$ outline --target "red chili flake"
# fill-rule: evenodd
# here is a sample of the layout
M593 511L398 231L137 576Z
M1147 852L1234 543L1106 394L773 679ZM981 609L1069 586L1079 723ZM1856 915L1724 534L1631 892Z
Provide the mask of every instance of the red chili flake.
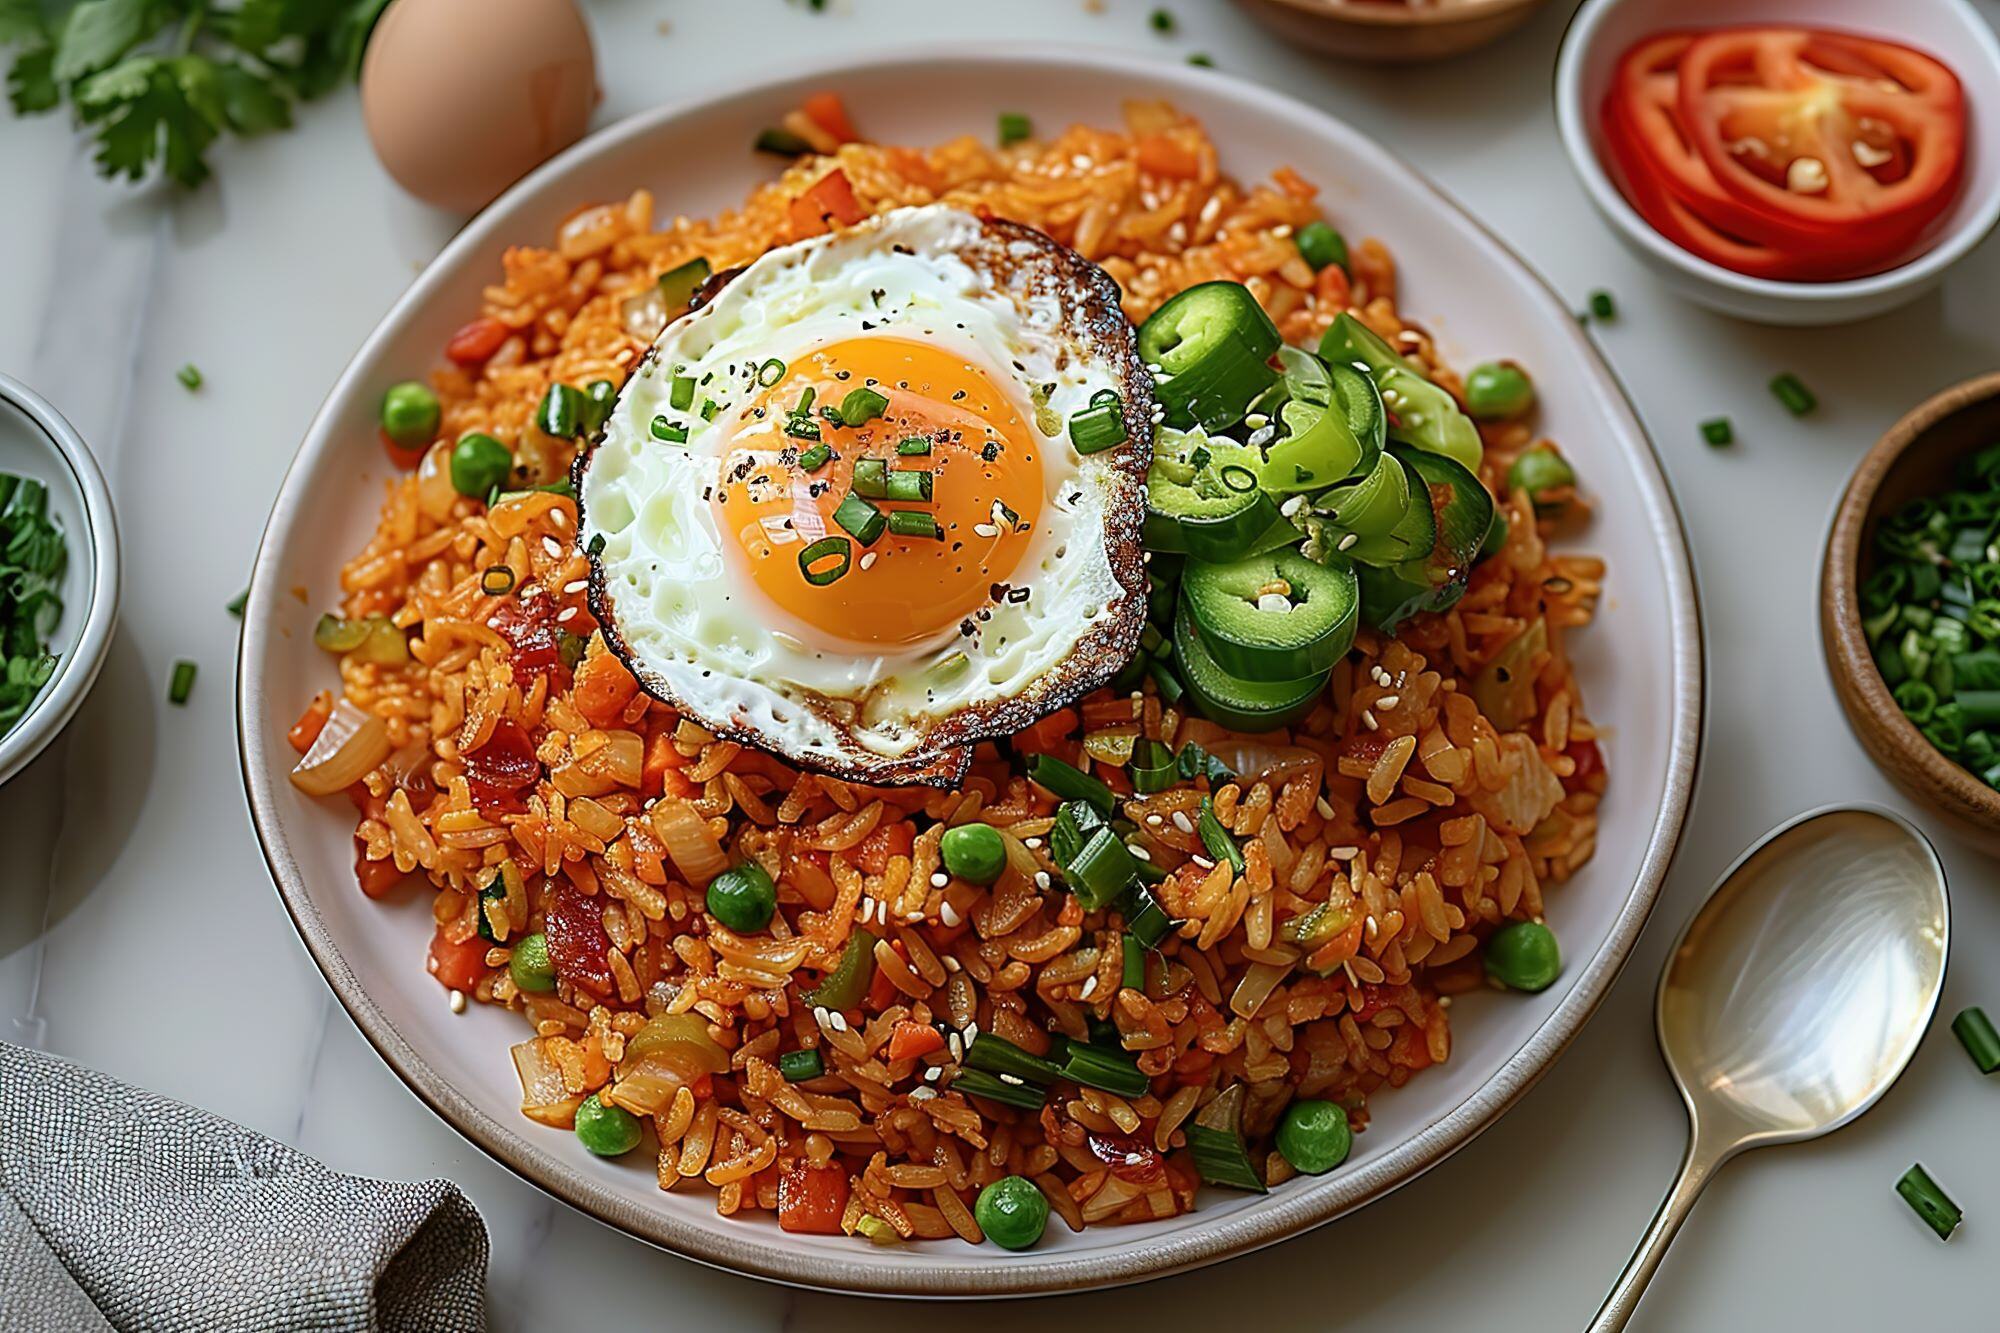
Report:
M1134 1136L1092 1132L1086 1137L1091 1153L1109 1168L1112 1175L1131 1184L1149 1184L1159 1179L1164 1171L1164 1158L1155 1148Z

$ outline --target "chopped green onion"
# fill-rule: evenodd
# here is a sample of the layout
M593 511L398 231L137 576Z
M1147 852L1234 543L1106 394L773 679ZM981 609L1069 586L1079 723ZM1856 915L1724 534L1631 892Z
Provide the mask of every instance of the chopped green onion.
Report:
M1183 776L1190 779L1206 776L1212 784L1230 781L1236 777L1235 772L1197 743L1190 741L1183 745L1177 757L1177 761Z
M1090 1044L1068 1041L1061 1073L1063 1077L1082 1086L1109 1092L1127 1098L1144 1096L1150 1090L1150 1078L1138 1069L1133 1058L1120 1051L1111 1051Z
M814 541L802 549L798 558L800 568L808 583L816 587L828 586L847 574L852 562L852 544L846 537L828 536ZM837 562L826 567L823 562L837 558Z
M1349 261L1346 243L1341 233L1324 221L1316 220L1298 229L1293 238L1301 255L1316 272L1331 265L1346 269Z
M1896 1183L1896 1191L1941 1240L1949 1240L1963 1220L1963 1212L1942 1190L1920 1164L1913 1164Z
M201 371L191 363L180 368L176 373L177 380L190 392L198 390L203 386L204 378Z
M840 418L845 425L851 428L857 427L881 415L888 407L888 397L875 389L863 386L852 389L845 395L839 409Z
M1184 1129L1198 1174L1208 1183L1263 1193L1269 1192L1250 1160L1242 1129L1245 1084L1233 1083L1205 1106Z
M1128 436L1121 403L1115 400L1098 401L1072 415L1069 421L1069 437L1078 454L1093 454L1116 446L1126 440Z
M1064 867L1065 878L1071 890L1087 911L1107 906L1130 888L1137 878L1136 862L1126 845L1114 830L1107 826L1096 830L1073 860Z
M719 405L714 399L704 399L698 413L704 421L712 421L719 410Z
M816 441L822 439L822 433L819 425L806 416L795 414L787 418L784 427L784 432L788 437Z
M692 405L696 385L693 377L684 375L674 375L670 382L669 402L672 408L679 411L688 410Z
M1588 298L1590 314L1600 320L1608 320L1614 318L1616 314L1615 302L1610 292L1600 289L1592 292Z
M914 511L896 511L888 515L889 530L893 534L902 537L941 540L944 534L942 529L930 514Z
M801 452L797 460L799 468L808 472L817 470L831 461L833 451L829 444L819 443Z
M787 1082L799 1083L820 1077L824 1072L824 1063L820 1052L814 1049L803 1049L781 1053L776 1062L777 1068Z
M900 456L927 456L932 452L933 440L926 436L906 437L898 442L897 451Z
M1211 799L1204 795L1201 804L1197 827L1200 838L1212 859L1218 862L1227 861L1235 873L1241 874L1245 867L1244 855L1234 838L1215 815Z
M1174 17L1166 8L1155 8L1150 15L1150 22L1153 29L1161 33L1170 33L1175 30L1176 24Z
M998 143L1003 148L1028 139L1032 134L1032 125L1028 116L1019 113L1003 112L998 115Z
M818 986L805 994L804 999L809 1006L843 1012L858 1006L867 995L874 976L875 964L873 950L879 938L869 930L857 927L849 936L841 957L835 968L824 976Z
M1187 60L1188 65L1205 68L1215 68L1215 63L1213 58L1205 53L1198 52L1188 55Z
M1793 416L1804 416L1817 406L1817 398L1794 373L1786 372L1774 377L1770 382L1770 390Z
M964 1050L963 1065L994 1074L1005 1074L1036 1083L1049 1083L1061 1076L1061 1069L1054 1061L1032 1054L1016 1044L989 1031L980 1030Z
M1146 949L1155 949L1175 930L1177 923L1165 911L1151 892L1145 886L1135 886L1127 903L1126 922L1128 932Z
M480 585L482 593L489 596L504 596L514 591L518 579L512 568L504 564L495 564L482 571Z
M787 363L780 359L773 357L762 363L757 371L757 383L763 387L773 387L783 378L787 370Z
M663 273L657 283L657 288L668 310L677 310L688 305L694 295L711 276L711 265L705 257L697 257Z
M855 493L872 500L888 499L888 461L880 458L863 458L856 461L852 476L852 485Z
M1144 990L1146 969L1145 950L1133 931L1128 930L1121 936L1121 989Z
M932 472L919 470L898 470L888 472L886 478L886 499L898 502L923 503L932 501L934 480Z
M872 546L881 536L888 526L888 516L867 500L850 491L835 509L833 519L836 524L848 532L864 547Z
M586 547L586 553L593 559L601 555L605 548L607 539L604 533L599 532L592 535Z
M1058 758L1047 754L1036 754L1029 757L1025 765L1026 777L1061 800L1083 801L1104 816L1109 817L1115 809L1115 797L1110 788L1101 781Z
M226 608L229 614L240 619L244 614L250 592L247 587L228 603Z
M951 1088L965 1095L979 1097L1002 1105L1030 1110L1039 1109L1046 1100L1046 1087L1023 1080L1010 1081L1014 1076L999 1076L980 1070L963 1068L952 1078Z
M1136 744L1127 771L1136 793L1149 794L1166 790L1174 786L1179 779L1179 769L1174 753L1165 743L1153 738L1141 738Z
M1702 422L1700 428L1703 439L1709 445L1717 447L1727 446L1733 443L1733 425L1727 417L1719 417Z
M584 433L595 433L603 427L615 405L619 389L612 381L601 379L589 383L584 392L585 399L582 425Z
M802 137L788 130L773 127L760 132L754 141L754 148L758 151L793 157L802 156L813 152L812 145Z
M169 701L176 705L184 705L190 696L197 670L197 663L184 659L176 662L173 669L168 693Z
M2000 1067L2000 1034L1981 1008L1974 1006L1961 1011L1953 1020L1951 1029L1982 1074L1990 1074Z
M582 393L573 386L561 383L552 383L547 390L538 410L536 421L543 433L555 438L574 439L580 432L585 410L585 401Z
M1066 866L1078 856L1088 838L1101 828L1106 827L1106 820L1096 807L1084 800L1067 800L1061 806L1048 836L1049 849L1058 866Z
M685 426L672 422L663 415L656 415L650 424L650 432L655 438L672 443L685 443L688 437L688 431Z

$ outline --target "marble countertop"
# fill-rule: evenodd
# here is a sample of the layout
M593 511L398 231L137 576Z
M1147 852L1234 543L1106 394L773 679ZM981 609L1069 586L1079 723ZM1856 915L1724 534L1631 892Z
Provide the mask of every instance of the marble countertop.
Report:
M234 597L295 442L351 351L454 225L398 193L375 166L350 92L305 109L296 131L217 151L218 180L194 194L104 184L63 117L0 120L0 249L14 256L0 285L0 365L50 396L91 442L118 498L126 558L123 620L95 693L64 739L0 793L0 1032L239 1120L352 1173L457 1180L483 1210L494 1240L490 1305L497 1329L638 1325L853 1329L918 1313L751 1282L656 1252L550 1200L473 1149L425 1110L361 1040L307 958L270 886L244 810L233 736ZM1651 991L1667 942L1722 868L1763 829L1809 806L1853 799L1907 809L1844 728L1818 652L1817 561L1831 508L1857 456L1899 413L1936 388L2000 364L2000 246L1986 244L1936 294L1898 313L1844 328L1787 333L1699 312L1651 281L1592 215L1558 147L1547 89L1568 0L1498 47L1451 65L1402 72L1341 65L1288 49L1220 1L1178 0L1176 36L1151 31L1146 0L1017 0L1007 5L835 0L821 14L782 0L599 0L588 5L603 64L600 125L671 96L719 90L772 52L850 52L917 35L1109 45L1179 61L1193 52L1335 113L1387 141L1483 216L1576 302L1599 286L1617 293L1620 317L1594 330L1659 444L1694 538L1712 659L1709 734L1699 793L1674 873L1629 971L1572 1049L1507 1117L1448 1163L1366 1211L1258 1255L1122 1293L1063 1298L1038 1315L1143 1328L1255 1313L1271 1329L1391 1321L1398 1327L1541 1331L1584 1324L1676 1169L1684 1122L1651 1040ZM1968 1328L1990 1320L1989 1277L2000 1256L2000 1157L1990 1150L2000 1088L1981 1081L1940 1022L1904 1080L1871 1115L1829 1140L1747 1156L1720 1176L1662 1269L1634 1329L1869 1328L1932 1312ZM1916 816L1937 838L1956 890L1957 947L1943 1008L2000 1003L1993 864ZM1895 1178L1921 1158L1970 1216L1950 1246L1939 1245L1892 1194ZM1763 387L1787 369L1821 392L1819 412L1795 422ZM188 706L164 701L173 661L201 665ZM1696 423L1723 413L1736 422L1735 448L1704 447ZM966 1327L1001 1328L1015 1312L982 1305L952 1312ZM173 379L187 361L207 374L199 395Z

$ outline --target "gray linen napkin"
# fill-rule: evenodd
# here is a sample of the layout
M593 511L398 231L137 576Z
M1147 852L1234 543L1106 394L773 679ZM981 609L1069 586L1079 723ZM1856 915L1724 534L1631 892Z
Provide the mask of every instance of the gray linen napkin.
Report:
M483 1223L470 1201L450 1182L393 1183L336 1174L299 1152L198 1109L139 1090L37 1051L0 1042L0 1330L97 1330L418 1330L433 1333L482 1330L488 1242Z

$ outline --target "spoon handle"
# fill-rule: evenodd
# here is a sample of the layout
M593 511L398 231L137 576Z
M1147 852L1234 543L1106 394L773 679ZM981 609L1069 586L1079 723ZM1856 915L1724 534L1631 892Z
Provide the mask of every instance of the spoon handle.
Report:
M1670 1245L1714 1171L1730 1154L1705 1142L1698 1127L1693 1129L1677 1180L1661 1204L1647 1230L1588 1329L1588 1333L1617 1333L1625 1328Z

